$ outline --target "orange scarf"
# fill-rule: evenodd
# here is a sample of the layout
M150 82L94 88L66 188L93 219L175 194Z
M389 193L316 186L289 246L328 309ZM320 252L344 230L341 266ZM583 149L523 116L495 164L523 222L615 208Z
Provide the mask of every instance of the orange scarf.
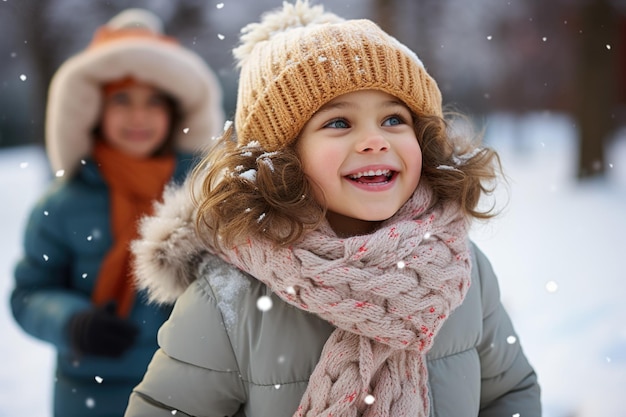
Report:
M137 238L137 221L144 215L151 214L153 202L160 197L165 186L171 178L174 170L175 160L173 156L144 159L139 159L125 155L98 140L94 150L94 158L109 188L113 244L102 263L92 297L93 302L97 305L101 305L111 300L117 300L117 314L123 317L128 315L134 302L135 296L130 260L131 254L129 248L131 241Z

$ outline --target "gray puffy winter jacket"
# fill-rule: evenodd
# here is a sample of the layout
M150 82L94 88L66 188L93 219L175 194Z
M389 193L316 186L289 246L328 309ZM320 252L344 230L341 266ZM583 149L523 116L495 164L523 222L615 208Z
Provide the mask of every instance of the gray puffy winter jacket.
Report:
M133 390L125 416L205 416L290 417L294 414L327 339L334 328L319 317L292 307L273 294L264 284L212 255L201 252L190 221L189 208L180 195L169 198L158 211L158 217L144 221L143 240L135 247L141 286L148 288L155 300L169 301L185 288L177 300L170 318L161 328L158 337L159 347L142 382ZM462 305L455 310L441 328L427 357L431 417L482 417L541 416L540 391L535 373L525 357L511 322L500 301L497 279L486 257L472 244L472 284ZM271 297L272 308L264 312L256 306L261 296Z

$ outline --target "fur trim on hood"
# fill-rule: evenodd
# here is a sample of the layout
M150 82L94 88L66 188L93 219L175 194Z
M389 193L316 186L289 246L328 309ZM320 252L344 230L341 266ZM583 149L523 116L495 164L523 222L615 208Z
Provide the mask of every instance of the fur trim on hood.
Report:
M97 31L90 46L63 63L51 80L46 111L46 147L52 169L59 176L69 177L75 172L81 160L90 155L93 143L92 131L100 115L102 104L102 85L128 77L156 86L176 99L179 103L182 120L174 139L177 150L185 152L196 152L210 142L211 137L222 132L224 117L222 105L222 88L215 74L203 59L193 51L180 45L176 40L161 34L162 24L159 18L148 11L140 9L128 9L115 17Z
M199 267L206 257L207 251L203 249L204 245L195 230L195 208L192 201L189 180L182 185L175 186L171 185L164 191L163 202L155 203L155 210L153 215L142 219L139 226L140 239L133 242L131 248L134 258L135 282L138 290L146 290L150 301L162 304L173 303L196 278Z

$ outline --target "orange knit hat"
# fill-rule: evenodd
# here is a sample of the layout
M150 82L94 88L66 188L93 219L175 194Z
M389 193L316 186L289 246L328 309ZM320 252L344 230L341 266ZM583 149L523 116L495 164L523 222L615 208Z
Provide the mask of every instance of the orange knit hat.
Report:
M293 4L283 3L283 9L265 15L260 23L254 23L242 28L241 44L233 52L241 68L235 121L235 125L240 145L257 140L266 151L275 151L292 143L306 123L319 108L337 96L358 90L371 89L381 90L399 98L412 110L418 114L442 115L441 94L434 79L428 74L419 58L410 50L369 20L344 20L331 13L325 12L322 6L310 6L307 0L298 0Z

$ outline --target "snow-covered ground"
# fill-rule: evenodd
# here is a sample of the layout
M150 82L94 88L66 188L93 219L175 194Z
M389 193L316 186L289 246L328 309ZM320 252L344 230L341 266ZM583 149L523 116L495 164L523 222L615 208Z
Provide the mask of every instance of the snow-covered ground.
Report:
M54 351L51 347L26 334L16 325L10 312L9 296L13 283L13 267L21 253L22 233L29 213L36 200L44 190L49 177L49 169L43 151L35 146L0 150L0 194L2 198L0 205L0 289L0 359L0 417L50 417L52 396Z
M498 202L508 202L501 216L492 222L476 225L471 234L489 257L500 279L503 300L513 319L528 357L537 370L543 387L544 417L626 417L626 402L623 397L626 387L626 275L618 264L626 249L626 130L620 133L608 151L608 175L605 180L579 184L574 180L576 155L575 134L571 120L564 116L539 113L516 118L509 115L495 115L487 119L486 141L500 152L509 180L509 187L498 193ZM12 268L20 253L22 232L29 210L48 182L48 170L41 148L27 147L0 151L0 193L3 197L0 206L0 330L2 334L0 346L0 417L49 417L53 379L53 350L46 345L24 334L14 323L8 307L8 297L12 282Z

